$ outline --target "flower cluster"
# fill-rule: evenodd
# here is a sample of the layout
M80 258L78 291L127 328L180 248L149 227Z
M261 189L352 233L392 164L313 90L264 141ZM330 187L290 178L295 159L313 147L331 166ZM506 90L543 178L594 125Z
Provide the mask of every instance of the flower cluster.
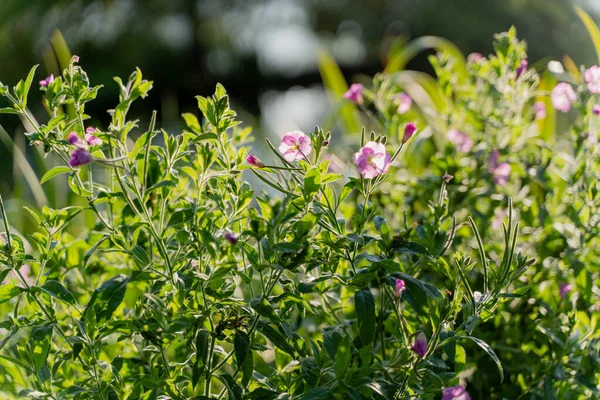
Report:
M92 161L92 157L87 147L93 147L102 145L102 140L93 135L99 131L95 128L88 126L83 139L75 132L71 132L68 137L68 142L76 148L71 152L71 156L69 160L69 165L72 167L77 167L88 164Z
M392 158L386 149L385 143L373 141L368 141L354 155L354 162L360 175L366 179L372 179L388 172L392 162ZM301 131L295 130L285 134L279 146L279 150L285 160L289 163L305 159L312 153L313 145L310 137ZM404 144L416 133L417 127L413 122L406 124L403 135L402 144ZM251 154L246 157L246 162L253 167L264 168L265 164L260 159L254 155ZM323 146L327 146L330 144L326 141Z

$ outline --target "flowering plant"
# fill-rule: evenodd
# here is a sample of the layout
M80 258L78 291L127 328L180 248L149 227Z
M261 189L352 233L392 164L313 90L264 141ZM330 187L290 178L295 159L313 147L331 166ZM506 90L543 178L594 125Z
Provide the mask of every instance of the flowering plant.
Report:
M403 148L417 138L415 123L405 123L399 146L390 145L388 136L363 131L353 160L356 168L342 175L332 171L327 149L336 145L330 134L318 128L307 134L295 130L284 135L279 148L266 141L273 153L264 161L247 152L252 130L241 126L222 85L209 97L197 96L201 119L192 114L183 114L188 129L173 135L157 127L156 112L145 129L127 115L133 102L147 96L153 85L137 69L126 81L116 78L120 94L107 127L91 126L85 107L97 93L75 56L62 74L39 82L49 121L39 126L26 107L36 68L12 90L1 84L0 92L10 103L1 113L19 115L33 127L27 138L63 163L44 174L42 182L64 178L82 202L62 208L27 209L39 229L26 238L11 226L4 204L0 201L5 233L0 255L4 283L0 287L1 327L6 333L2 342L0 390L6 397L101 399L220 399L423 398L468 399L468 382L461 373L469 361L464 346L470 342L496 365L498 380L505 376L496 351L475 334L475 328L492 319L534 261L517 250L518 228L510 201L502 251L489 255L473 218L458 222L449 212L449 175L442 176L438 195L419 216L406 214L399 224L395 208L379 203L380 191L395 174ZM461 229L470 231L478 243L474 251L455 239ZM272 191L259 193L242 178L252 173ZM91 225L73 226L82 215L93 216ZM346 98L364 101L355 88Z
M526 286L510 295L511 301L498 304L490 323L478 326L475 331L494 348L504 349L498 356L506 368L505 381L498 379L478 362L471 365L468 391L482 395L497 393L506 398L556 396L560 398L588 398L598 393L598 348L600 337L597 328L599 267L596 249L600 210L598 192L598 89L598 66L576 69L568 58L564 68L557 60L536 68L528 67L525 43L517 39L515 29L496 36L495 52L487 57L477 54L464 58L449 46L429 58L438 76L433 83L409 71L389 72L375 76L371 85L364 84L358 116L373 129L387 131L391 143L405 143L401 125L414 118L420 124L420 133L409 144L410 159L400 159L400 166L381 189L391 196L376 196L373 201L383 209L396 209L395 214L426 217L429 213L427 195L433 193L447 179L448 214L459 220L472 217L472 224L480 227L479 234L473 237L458 229L453 243L478 248L481 242L488 254L501 254L498 231L509 211L505 206L510 198L525 228L519 231L520 249L541 261L521 280ZM396 108L398 93L409 93L412 103L411 111L399 113ZM422 264L419 274L435 276L438 270L431 264ZM414 163L413 154L420 154L426 163ZM480 300L488 290L473 295Z

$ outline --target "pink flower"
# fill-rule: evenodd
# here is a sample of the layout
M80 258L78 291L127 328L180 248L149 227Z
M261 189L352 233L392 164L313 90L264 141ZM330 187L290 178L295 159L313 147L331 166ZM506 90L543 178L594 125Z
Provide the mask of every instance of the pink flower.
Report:
M567 83L563 82L556 85L553 90L551 96L552 103L555 109L565 113L569 111L571 107L572 102L576 100L576 95L572 87Z
M74 63L78 63L80 59L80 57L76 55L73 55L71 59L72 62Z
M251 165L255 167L262 168L265 166L263 162L257 157L251 154L246 157L246 161Z
M363 101L362 90L363 92L363 85L361 84L352 84L348 90L344 93L342 97L355 103L356 104L361 104Z
M600 66L592 66L584 72L584 78L588 89L590 93L596 94L600 94Z
M384 174L388 172L391 161L391 157L386 151L385 144L369 141L354 155L354 161L360 174L367 179L371 179L381 174Z
M468 59L468 61L476 63L484 59L483 54L475 52L470 54L469 55L467 59Z
M52 74L46 78L45 79L40 81L39 84L42 87L46 87L54 81L54 75Z
M598 115L600 115L600 106L599 104L595 104L594 106L593 104L592 110L593 114Z
M85 136L84 134L86 140L89 145L93 147L102 145L102 140L95 136L94 133L99 132L99 130L93 127L88 127L89 128L86 128Z
M412 106L413 101L409 95L403 92L397 95L395 101L398 105L397 112L399 114L403 114L410 110Z
M414 134L417 130L417 126L413 122L409 122L411 123L406 124L402 141L402 143L406 143Z
M420 332L417 336L411 348L411 350L421 357L425 357L425 356L427 352L427 340L424 333Z
M561 298L565 298L573 289L573 286L574 285L563 282L559 284L559 294Z
M450 387L443 389L442 394L443 395L442 400L471 400L470 396L464 386L458 385L454 387Z
M533 109L535 113L535 117L537 120L544 119L546 116L546 107L544 103L540 101L537 102L533 104Z
M405 283L404 281L400 279L396 279L395 286L395 295L398 299L399 298L403 295L402 294L406 289Z
M499 157L500 155L498 150L494 149L491 154L489 160L489 165L488 170L493 177L493 180L496 185L503 186L508 183L511 171L511 165L507 162L499 163Z
M301 131L296 130L285 134L279 147L279 151L283 154L286 161L291 162L302 159L312 151L312 146L310 138Z
M447 135L449 141L456 147L458 151L465 153L469 152L472 148L474 144L468 135L455 129L451 129Z
M234 233L227 231L226 231L223 236L230 244L235 244L238 242L238 238L237 237Z
M522 59L520 64L516 71L516 77L518 78L526 71L528 67L528 63L527 59Z

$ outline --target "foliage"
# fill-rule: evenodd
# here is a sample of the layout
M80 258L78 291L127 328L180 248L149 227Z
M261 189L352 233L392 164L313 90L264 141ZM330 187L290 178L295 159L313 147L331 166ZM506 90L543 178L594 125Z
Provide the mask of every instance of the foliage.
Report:
M488 363L477 354L465 374L471 395L511 398L596 398L599 390L598 351L600 337L597 326L600 270L598 260L598 223L600 214L598 188L598 141L600 108L591 72L597 67L574 69L565 58L565 69L556 60L528 68L525 42L517 40L515 28L495 37L495 52L487 57L477 54L465 58L452 48L443 48L429 59L438 77L434 81L422 79L411 70L378 74L364 91L364 102L357 105L365 124L375 131L384 131L392 143L402 143L404 124L418 117L421 131L413 140L398 172L390 176L381 192L390 194L376 196L373 203L397 216L393 223L399 223L403 214L425 219L429 212L427 197L436 192L445 175L450 180L447 185L449 214L461 222L470 216L481 231L475 244L483 243L485 254L495 254L494 266L501 258L504 250L499 244L498 228L506 215L514 212L505 206L510 198L524 227L518 234L519 249L541 261L520 280L525 286L509 295L510 301L500 303L486 324L476 326L474 332L496 351L505 371L505 380L501 381L490 371ZM573 98L568 101L569 114L562 115L556 81L573 88ZM400 113L398 109L399 93L408 93L414 102L411 110ZM430 283L441 285L432 264L419 265L419 275L432 277ZM454 242L457 247L473 246L473 239L458 229ZM486 285L485 275L469 276L481 287ZM422 155L427 161L414 164L414 154ZM464 76L465 64L469 75Z
M136 69L126 81L116 78L120 93L109 127L101 130L88 126L85 109L102 87L92 85L74 56L62 76L40 82L49 121L38 126L26 108L36 68L13 88L1 85L0 92L11 104L0 112L21 116L35 128L28 139L65 163L45 173L43 183L67 174L70 189L85 202L60 209L28 210L39 229L27 238L13 230L0 203L6 232L0 257L4 282L0 288L5 336L2 345L0 387L5 397L98 399L271 398L436 398L443 389L465 382L461 376L471 361L465 350L473 345L498 368L495 374L501 381L505 374L497 352L478 336L476 328L495 318L498 307L524 289L519 281L534 261L517 250L518 225L510 212L500 258L490 256L473 220L457 222L449 212L446 180L421 216L406 216L401 224L392 223L397 208L375 201L394 173L385 173L400 155L404 142L389 156L385 149L387 137L363 131L361 145L366 164L371 162L367 148L382 146L386 165L373 179L333 173L328 158L332 137L318 127L307 136L302 133L286 134L283 156L269 141L274 160L266 164L247 153L251 130L240 126L224 88L218 84L214 96L197 98L203 121L192 114L183 114L188 129L173 135L155 128L155 114L148 128L139 134L139 121L126 118L133 102L147 96L153 85ZM476 248L448 255L461 225L478 239ZM279 195L257 194L242 178L248 160L252 172ZM74 237L67 228L82 214L92 214L94 223ZM303 140L304 148L288 141Z

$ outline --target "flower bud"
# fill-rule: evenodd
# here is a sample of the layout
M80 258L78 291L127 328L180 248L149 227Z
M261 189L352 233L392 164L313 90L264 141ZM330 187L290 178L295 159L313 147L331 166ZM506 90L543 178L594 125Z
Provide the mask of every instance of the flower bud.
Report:
M411 348L411 350L421 357L424 358L427 352L427 340L425 334L421 331L417 336Z
M414 134L417 130L417 126L412 121L405 126L404 133L402 141L403 144L407 142Z
M251 154L246 157L246 161L251 165L255 167L262 168L266 167L265 166L263 162L257 157Z

